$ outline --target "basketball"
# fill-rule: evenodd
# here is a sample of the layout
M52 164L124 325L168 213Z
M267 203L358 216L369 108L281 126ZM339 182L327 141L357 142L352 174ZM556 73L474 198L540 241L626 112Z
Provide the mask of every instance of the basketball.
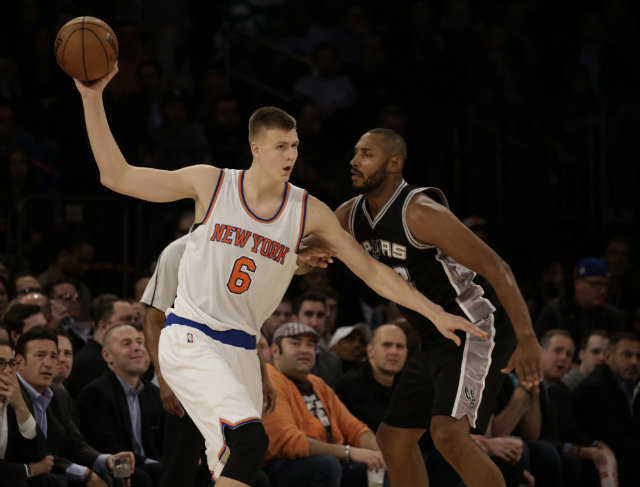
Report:
M118 57L118 41L111 27L103 21L97 18L84 16L75 18L69 21L61 27L56 36L54 44L54 53L58 63L64 72L71 76L84 82L90 82L102 78L111 70Z

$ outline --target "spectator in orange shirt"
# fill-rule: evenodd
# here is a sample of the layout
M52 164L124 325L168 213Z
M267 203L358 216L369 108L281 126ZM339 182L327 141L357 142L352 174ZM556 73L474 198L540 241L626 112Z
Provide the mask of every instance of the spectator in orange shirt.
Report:
M266 456L264 469L273 484L280 485L313 486L367 486L367 470L385 468L384 461L373 432L350 413L331 388L320 378L310 373L315 363L315 351L319 336L313 328L299 323L286 323L275 332L272 347L273 365L267 365L270 380L277 394L275 412L264 419L264 425L270 441Z

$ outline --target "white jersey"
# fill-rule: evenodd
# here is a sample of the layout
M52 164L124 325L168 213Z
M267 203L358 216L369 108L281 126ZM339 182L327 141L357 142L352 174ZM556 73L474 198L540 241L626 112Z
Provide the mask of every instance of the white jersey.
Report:
M222 169L205 218L190 234L179 269L177 297L173 308L168 312L203 324L215 330L238 329L258 338L262 324L279 304L297 268L297 250L304 231L308 193L288 182L281 206L273 217L265 220L253 214L245 202L242 187L245 171Z

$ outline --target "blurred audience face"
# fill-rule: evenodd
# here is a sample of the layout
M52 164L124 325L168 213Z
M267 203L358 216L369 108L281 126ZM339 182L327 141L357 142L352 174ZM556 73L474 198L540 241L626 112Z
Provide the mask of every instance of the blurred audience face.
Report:
M9 342L10 340L9 334L7 330L2 326L0 326L0 340L5 342Z
M364 335L358 330L354 330L331 347L331 351L335 353L339 357L346 362L361 362L365 356L367 344Z
M395 325L384 324L380 326L375 330L370 344L366 346L368 358L372 368L386 375L396 375L405 365L408 353L406 336L403 330Z
M90 264L93 259L94 251L93 246L88 243L84 242L71 251L63 250L60 253L58 264L61 270L65 275L76 278L81 278L89 269Z
M18 297L18 302L22 304L34 304L40 307L42 313L47 321L47 326L50 326L52 321L51 304L47 298L42 294L38 292L31 292L33 293L24 294Z
M137 301L134 301L130 303L134 311L134 316L132 321L135 322L142 323L144 320L145 312L145 308L143 304Z
M22 333L25 333L31 329L38 327L47 327L47 321L42 312L38 312L28 317L23 320L24 324L23 328Z
M325 316L325 320L324 329L326 333L332 330L336 324L337 319L338 307L338 302L335 298L331 297L325 297L325 309L326 311Z
M605 356L605 362L610 368L612 372L616 377L624 382L633 383L638 377L640 373L640 341L627 339L626 338L619 341L612 349L608 350Z
M23 379L32 387L41 394L50 386L56 373L56 369L58 360L58 350L56 342L46 339L37 339L26 342L24 356L19 354L15 357L18 362L18 370Z
M325 317L326 311L324 301L314 301L308 300L302 302L299 310L296 316L295 321L311 327L321 336L324 334L325 326Z
M552 336L547 347L542 352L542 362L544 379L551 384L556 384L570 368L572 360L575 350L575 346L571 338L560 334Z
M609 340L603 336L597 335L590 335L585 351L579 351L578 356L581 362L580 369L583 374L588 375L599 365L604 364L605 353Z
M59 304L65 308L70 316L75 319L79 319L81 312L81 305L78 292L75 286L70 283L61 283L54 286L53 290L52 299L55 304Z
M58 341L58 359L56 375L53 380L54 383L59 385L63 383L63 381L67 379L71 373L73 364L73 350L71 341L65 336L58 335L57 339Z
M41 286L38 280L34 276L27 275L16 278L15 283L16 291L16 295L26 294L33 293L37 292L38 293L42 292Z
M8 296L8 291L2 281L0 281L0 317L6 308L8 304L9 301Z
M113 305L113 313L109 321L110 327L124 324L128 324L136 321L135 318L136 314L135 310L132 305L128 302L124 301L116 301Z
M266 337L261 333L260 338L258 345L258 349L263 359L264 363L272 363L272 355L270 347Z
M123 325L110 330L104 337L103 349L102 354L110 369L119 376L132 378L141 376L147 370L147 355L142 334L132 327L127 325Z
M305 334L292 337L285 337L281 339L280 344L273 344L271 349L273 356L273 364L285 376L299 380L304 380L313 368L315 361L315 352L318 340L316 336Z
M610 288L610 278L597 276L588 276L590 277L576 278L574 282L575 296L576 299L582 308L586 310L595 309L603 306Z
M631 266L631 253L629 244L626 240L622 239L620 240L614 240L610 241L604 253L603 258L607 263L611 271L612 277L617 278L624 276L629 270Z
M279 305L263 324L262 331L264 333L269 337L273 337L276 330L285 323L292 321L292 304L287 301L281 301Z

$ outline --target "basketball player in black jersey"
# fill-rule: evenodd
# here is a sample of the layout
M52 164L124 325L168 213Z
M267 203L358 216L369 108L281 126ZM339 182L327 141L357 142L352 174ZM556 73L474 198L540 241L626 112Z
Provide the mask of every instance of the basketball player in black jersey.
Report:
M335 212L343 227L352 233L371 255L393 268L425 295L451 313L465 317L490 335L486 341L461 332L443 337L430 321L405 308L399 309L421 336L422 348L407 364L377 435L388 469L392 486L428 485L428 477L417 441L428 429L437 449L456 470L466 485L506 485L499 469L470 439L470 430L484 433L505 373L514 369L525 387L536 385L541 381L540 347L535 336L528 311L509 266L491 249L462 224L447 207L447 202L440 189L411 187L403 180L402 171L406 155L406 146L402 137L389 129L373 129L362 136L355 147L355 154L351 162L352 186L363 194L342 204ZM476 273L485 276L493 289L483 289L472 281Z

